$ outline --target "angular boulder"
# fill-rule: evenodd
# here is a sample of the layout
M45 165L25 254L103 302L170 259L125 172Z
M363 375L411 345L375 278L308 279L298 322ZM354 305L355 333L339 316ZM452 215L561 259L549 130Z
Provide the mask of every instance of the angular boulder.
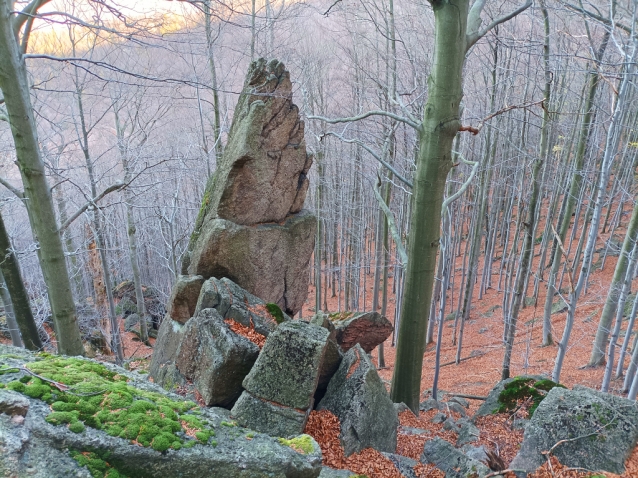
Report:
M336 330L336 340L345 353L356 344L360 345L366 353L370 352L389 337L393 330L393 326L387 318L376 312L365 312L361 313L357 313L340 318L343 314L336 314L337 319L332 321Z
M323 328L298 321L291 321L280 325L274 332L270 334L254 366L244 380L243 387L254 396L286 406L302 410L306 410L312 407L313 402L312 398L317 386L320 366L323 359L329 333Z
M203 309L214 308L224 319L232 319L245 326L254 328L256 332L266 337L277 327L278 323L291 320L288 316L281 311L276 304L267 304L262 300L251 294L227 278L217 279L213 277L204 282L195 310L196 314Z
M168 302L167 311L168 315L174 320L183 324L187 322L194 315L196 306L204 279L201 275L180 275L174 285Z
M182 375L192 382L207 406L231 407L242 393L242 382L259 356L259 347L249 340L233 332L215 309L209 308L201 310L198 315L188 322L184 328L183 337L177 354L175 365Z
M327 409L339 418L341 425L340 440L347 456L369 447L385 452L395 453L397 441L398 415L385 387L369 357L358 343L345 354L339 368L329 383L326 393L317 407L318 410Z
M424 464L433 464L445 473L446 478L475 478L484 476L490 474L490 469L482 463L469 457L446 441L438 437L426 442L420 460Z
M231 411L231 415L242 425L270 434L287 436L301 433L314 402L313 397L318 383L319 373L329 335L326 329L300 321L290 321L282 324L269 335L255 364L243 382L244 392Z
M181 323L175 321L167 314L160 326L154 347L149 368L149 375L155 382L169 391L185 383L185 379L180 373L175 366L175 359L183 337L184 327Z
M284 64L276 60L267 61L263 58L251 63L242 92L237 104L223 157L217 167L209 193L207 208L218 217L243 225L282 221L289 215L299 212L303 204L308 187L307 175L313 160L307 155L304 134L304 124L300 117L298 108L292 101L292 82Z
M596 391L585 387L578 386L571 390L560 388L553 388L538 406L526 428L521 449L510 465L510 468L531 472L546 461L544 453L562 440L566 440L552 450L552 454L557 457L562 464L571 467L622 474L625 470L624 464L638 441L638 409L635 402L617 396Z
M316 219L310 212L302 210L308 187L308 174L313 158L307 154L304 137L304 124L292 99L292 86L289 73L280 61L259 59L251 64L237 105L223 156L218 162L215 174L207 186L202 202L202 206L182 266L182 272L217 278L228 277L245 289L268 302L275 303L292 316L299 311L307 295L306 283L310 257L314 248Z
M211 321L202 327L202 319L189 328L189 343L185 345L179 367L175 364L186 328L194 318L187 321L185 325L172 319L168 314L161 324L150 365L149 374L156 383L168 389L186 385L187 379L181 371L188 371L188 378L194 380L197 376L197 388L207 403L230 407L241 393L241 382L255 361L253 344L247 345L247 340L231 331L224 321L229 319L254 330L259 334L266 336L277 327L277 321L284 322L291 319L274 304L268 304L249 293L227 278L221 280L212 278L203 282L194 307L194 316L198 317L206 310L205 316L210 319L213 309L216 317L223 319L219 330L227 331L213 339L211 335L213 328ZM240 343L245 344L244 348L237 349ZM253 351L248 354L246 346ZM240 364L240 360L245 360L245 364ZM213 389L220 391L219 396ZM205 334L205 340L199 333ZM206 357L201 364L201 357ZM235 371L228 376L230 370ZM203 368L210 368L207 372ZM216 387L215 382L220 382Z

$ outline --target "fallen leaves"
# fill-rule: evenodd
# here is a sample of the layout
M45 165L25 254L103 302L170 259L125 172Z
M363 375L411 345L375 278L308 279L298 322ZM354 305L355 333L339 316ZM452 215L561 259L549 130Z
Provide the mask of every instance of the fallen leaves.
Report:
M233 332L247 339L258 346L260 350L261 350L266 340L265 336L255 331L253 323L250 328L239 323L232 319L225 319L224 321L230 328Z

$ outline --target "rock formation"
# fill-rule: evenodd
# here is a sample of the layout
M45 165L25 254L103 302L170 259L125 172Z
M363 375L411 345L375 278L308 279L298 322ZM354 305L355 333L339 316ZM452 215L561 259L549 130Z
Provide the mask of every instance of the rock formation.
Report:
M145 380L144 376L118 367L84 359L55 356L43 357L17 348L0 345L3 372L0 376L0 476L46 478L106 476L173 477L191 478L209 476L229 478L258 478L262 477L315 478L321 473L321 451L317 443L307 435L283 440L242 428L232 422L226 409L200 407ZM33 377L25 368L38 375Z
M202 283L196 276L180 276L174 288L168 306L169 311L161 325L148 372L156 383L170 390L179 387L192 388L192 392L197 391L207 405L231 407L242 392L242 381L250 371L259 354L259 346L232 329L250 330L254 337L263 341L276 328L278 323L291 320L274 304L268 304L239 287L227 278L221 279L212 278ZM192 315L190 319L184 320L185 315Z
M269 302L275 303L292 316L300 310L307 295L307 278L310 258L314 247L316 219L310 212L302 209L308 187L307 175L313 160L306 152L304 136L304 124L299 115L298 109L292 102L292 85L289 74L281 62L261 59L252 63L236 108L225 151L205 192L199 216L183 264L183 274L200 275L206 279L212 277L227 277L251 293Z
M625 472L625 462L638 442L638 410L635 402L622 397L600 392L581 386L575 386L573 390L558 387L551 389L534 413L525 429L523 441L519 452L510 465L511 469L522 470L517 476L526 476L526 472L532 472L546 461L545 451L550 449L564 466L621 474Z
M399 425L398 414L383 383L370 359L358 343L345 354L339 368L329 383L326 393L316 409L327 409L339 418L341 425L340 440L347 456L369 447L385 452L394 453L397 445L397 429Z
M299 321L290 321L278 327L268 338L260 355L252 369L243 382L244 392L231 411L231 415L242 425L262 432L280 436L296 435L302 433L306 423L308 414L312 408L320 370L329 336L328 331L322 327Z

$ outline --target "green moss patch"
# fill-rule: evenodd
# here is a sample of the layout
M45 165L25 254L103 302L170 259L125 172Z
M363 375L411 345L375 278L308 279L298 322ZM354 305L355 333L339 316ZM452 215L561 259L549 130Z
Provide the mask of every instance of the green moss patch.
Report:
M267 310L277 323L277 324L281 324L284 320L284 318L283 313L281 309L277 304L273 303L267 303L265 306Z
M328 315L328 318L332 321L338 321L345 320L349 318L354 315L354 313L349 311L345 311L343 312L335 312Z
M108 454L100 454L93 452L82 452L75 450L70 450L70 454L73 459L77 461L80 466L86 466L93 478L127 478L126 476L115 469L106 461L108 458Z
M110 370L103 365L85 360L74 358L46 357L38 361L30 363L24 366L35 375L25 375L19 379L6 384L7 388L36 399L41 399L50 405L52 411L45 418L47 422L59 426L67 426L70 431L82 434L87 427L104 431L109 435L126 439L136 444L162 452L171 449L180 449L190 443L207 443L215 433L212 426L207 420L195 415L199 410L193 401L175 401L159 393L144 391L128 384L128 378ZM186 438L183 433L186 426Z
M312 439L309 435L301 435L292 439L278 438L279 443L283 445L288 446L298 452L304 454L311 454L314 450L314 445Z
M532 378L522 377L516 377L504 387L498 398L499 407L495 411L495 413L502 413L516 408L521 400L526 400L531 399L531 405L529 409L529 415L532 416L538 406L552 388L558 387L567 388L550 380L536 380Z

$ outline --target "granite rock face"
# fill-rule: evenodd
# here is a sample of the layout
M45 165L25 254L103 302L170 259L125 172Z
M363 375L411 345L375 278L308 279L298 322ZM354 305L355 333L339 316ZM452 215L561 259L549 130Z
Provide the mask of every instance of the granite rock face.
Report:
M199 312L198 316L189 321L186 325L175 363L177 368L183 376L192 382L201 395L207 406L231 407L242 392L242 381L248 373L259 355L259 347L248 339L233 332L215 309L209 308Z
M561 440L568 440L556 447L552 452L564 466L622 474L624 470L624 464L638 441L638 409L635 402L613 395L600 392L577 385L573 390L561 388L552 388L540 404L526 427L520 451L511 463L510 468L532 472L546 460L542 452L548 450Z
M231 411L231 415L242 425L270 434L287 436L301 433L314 403L314 395L317 388L320 370L328 340L329 333L325 328L300 321L290 321L282 324L270 334L255 364L243 382L244 392Z
M222 161L218 165L209 193L207 209L217 217L229 220L241 225L252 225L269 222L281 222L288 216L301 210L308 187L307 175L313 160L307 155L304 134L304 124L300 117L297 106L292 102L292 85L289 73L281 61L260 59L251 64L242 93L237 104Z
M182 264L184 273L221 278L226 276L251 293L268 302L276 303L291 316L299 311L307 295L306 278L315 238L316 219L310 212L302 210L308 187L308 174L313 158L307 154L304 136L304 124L292 99L292 86L289 73L280 61L259 59L251 64L234 115L223 157L219 160L215 174L207 186L202 205L186 255Z
M307 296L307 280L311 256L314 249L316 226L316 216L305 210L287 218L281 223L262 223L251 226L240 225L226 219L216 218L209 220L202 226L198 241L194 245L190 255L189 273L197 274L207 277L228 278L252 294L267 302L276 303L283 311L292 316L300 310Z
M369 357L358 343L345 354L339 368L330 381L325 395L318 405L317 410L327 409L339 418L341 425L340 439L347 457L369 446L384 452L395 453L397 441L397 430L399 423L397 411L386 389Z

